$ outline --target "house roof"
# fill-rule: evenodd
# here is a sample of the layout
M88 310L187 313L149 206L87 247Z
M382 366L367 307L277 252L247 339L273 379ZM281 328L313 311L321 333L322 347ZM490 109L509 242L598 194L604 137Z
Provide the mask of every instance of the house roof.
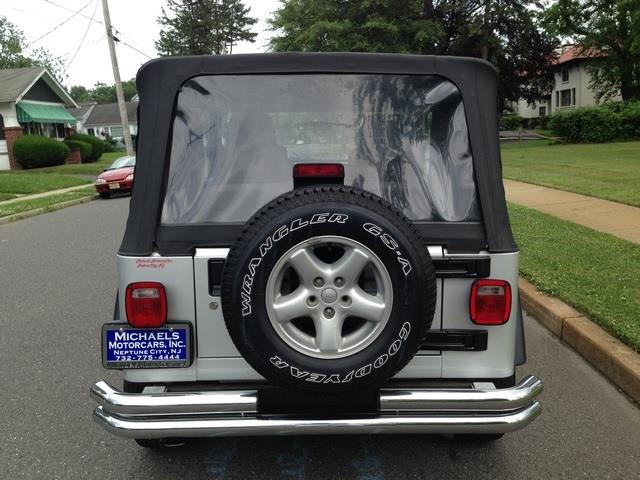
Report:
M570 46L564 47L557 60L555 64L559 65L573 61L583 59L602 56L603 54L602 52L592 48L584 48L580 45L572 45Z
M120 119L118 103L109 103L107 104L99 104L95 105L84 125L84 127L96 127L114 125L120 125ZM128 120L131 123L137 123L137 102L126 102Z
M43 67L23 67L25 68L8 69L0 70L0 102L19 102L38 80L42 78L45 83L51 88L65 105L73 107L78 106L73 99L53 76Z
M86 103L81 103L78 108L69 108L67 109L72 116L78 120L83 120L87 116L97 103L98 102L88 102Z

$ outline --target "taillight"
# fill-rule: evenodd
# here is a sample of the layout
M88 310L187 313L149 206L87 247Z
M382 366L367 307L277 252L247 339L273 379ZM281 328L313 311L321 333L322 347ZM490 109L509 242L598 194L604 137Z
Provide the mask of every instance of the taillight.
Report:
M330 163L312 163L308 164L295 164L293 168L293 175L294 179L309 178L329 178L340 179L344 178L344 167L342 164Z
M476 280L472 286L470 297L470 316L473 323L481 325L501 325L507 322L509 318L511 309L511 288L508 282L501 280L482 279Z
M148 327L159 327L166 323L167 317L167 303L165 290L163 285L158 282L136 282L129 285L126 290L125 305L128 323L133 326L141 328Z

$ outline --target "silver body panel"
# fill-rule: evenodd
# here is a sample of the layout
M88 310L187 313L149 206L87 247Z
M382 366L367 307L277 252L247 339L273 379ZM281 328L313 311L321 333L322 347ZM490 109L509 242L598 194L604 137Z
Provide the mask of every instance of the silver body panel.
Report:
M156 254L149 257L118 256L119 291L124 292L128 284L138 281L158 281L165 285L168 297L168 321L187 321L193 324L196 353L193 364L188 368L126 370L125 379L132 382L214 381L235 382L262 380L261 376L243 359L230 338L224 322L220 297L209 295L208 264L209 259L225 259L228 253L226 248L196 249L196 256L164 257ZM511 284L513 302L510 320L502 326L477 326L470 321L468 310L469 292L475 278L437 278L437 302L432 329L479 329L488 331L488 347L486 351L420 351L395 377L405 379L469 378L502 378L514 375L514 366L518 289L518 253L500 254L479 253L473 255L450 254L440 246L429 246L429 252L433 258L460 258L491 257L491 278L507 280ZM126 318L122 300L119 305L120 319Z

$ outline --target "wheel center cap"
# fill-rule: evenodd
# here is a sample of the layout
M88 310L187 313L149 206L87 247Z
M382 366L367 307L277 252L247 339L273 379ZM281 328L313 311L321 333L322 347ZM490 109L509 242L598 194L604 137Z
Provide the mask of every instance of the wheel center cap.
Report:
M337 293L334 289L330 288L327 288L323 290L321 294L321 298L324 303L330 304L334 303L337 299Z

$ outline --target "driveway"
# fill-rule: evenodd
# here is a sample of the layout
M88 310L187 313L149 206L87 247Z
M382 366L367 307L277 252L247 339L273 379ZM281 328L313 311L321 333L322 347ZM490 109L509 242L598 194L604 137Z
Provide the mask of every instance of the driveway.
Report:
M264 478L318 479L471 478L637 478L640 467L640 411L603 377L531 319L526 319L529 362L518 374L535 373L546 382L541 399L545 409L541 417L524 430L487 445L465 443L436 436L367 436L218 439L193 441L185 447L154 452L139 448L131 441L110 436L90 420L93 405L86 392L97 378L121 385L118 372L105 372L100 365L99 331L101 322L111 317L116 278L114 255L122 235L129 198L118 199L92 202L0 227L0 291L3 297L0 312L0 444L1 478L108 478L112 479L191 478L231 479Z

